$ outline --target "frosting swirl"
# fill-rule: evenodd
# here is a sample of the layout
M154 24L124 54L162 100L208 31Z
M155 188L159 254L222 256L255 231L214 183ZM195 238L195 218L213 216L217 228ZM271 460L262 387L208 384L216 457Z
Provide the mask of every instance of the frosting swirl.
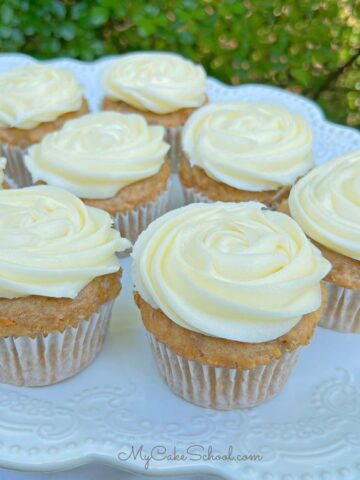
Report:
M40 143L31 147L25 159L25 163L33 178L34 182L41 180L51 185L63 188L82 198L100 199L113 197L123 187L156 174L164 162L169 145L163 141L164 133L164 128L160 126L148 126L145 120L141 115L110 112L102 112L86 115L67 122L61 130L46 135Z
M360 149L349 154L325 163L315 168L297 182L292 189L289 198L289 208L292 216L299 224L309 237L332 250L353 259L360 260Z
M183 148L192 166L198 165L212 178L240 190L255 191L275 190L284 186L292 185L297 178L305 173L313 166L312 147L312 132L301 115L293 114L279 106L269 104L237 102L207 105L192 114L186 123L183 132Z
M14 68L0 75L0 128L7 128L30 129L35 127L44 122L50 122L62 115L69 112L77 111L81 107L83 93L72 71L36 64L26 66Z
M198 107L205 102L206 74L202 66L193 63L178 55L170 53L156 53L148 52L142 53L128 54L113 62L104 73L102 81L106 94L110 99L122 101L140 110L147 110L159 114L164 114L176 111L183 108Z
M304 315L317 309L321 303L321 292L320 281L330 269L330 264L311 243L293 219L282 213L267 210L258 202L232 203L217 202L212 204L192 204L170 212L155 220L140 236L133 249L133 273L135 285L142 298L155 308L159 308L171 319L182 327L209 335L239 341L256 343L275 339L289 331Z
M6 158L4 157L0 157L0 188L1 190L4 180L4 172L6 165Z
M130 246L128 241L120 237L119 232L112 228L112 221L110 215L102 210L86 206L83 202L73 195L61 189L45 186L35 186L26 188L0 191L0 297L13 298L34 295L75 298L82 288L86 286L95 277L118 271L119 265L115 252L122 251Z

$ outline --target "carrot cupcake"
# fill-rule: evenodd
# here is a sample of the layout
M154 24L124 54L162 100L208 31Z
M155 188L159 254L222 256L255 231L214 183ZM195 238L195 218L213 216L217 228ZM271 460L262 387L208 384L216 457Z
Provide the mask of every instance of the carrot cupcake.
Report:
M310 242L297 224L287 215L265 209L264 205L256 202L232 203L217 202L212 204L193 204L170 212L156 220L141 234L133 249L133 274L136 292L135 299L148 332L154 355L161 375L173 391L187 400L202 406L220 409L246 408L256 405L276 395L285 383L295 363L301 347L309 343L321 314L324 302L320 280L329 272L330 264Z
M313 156L312 152L313 136L309 127L301 116L290 112L279 106L271 104L237 102L208 105L200 109L191 116L184 127L182 141L184 153L181 162L179 175L183 185L186 203L199 202L222 201L236 202L243 201L260 201L271 207L288 196L290 188L297 178L305 174L313 165Z
M83 92L75 77L71 71L38 64L31 64L26 66L14 68L0 74L0 153L8 158L6 173L20 186L25 186L31 184L31 180L23 166L23 155L28 146L40 141L44 135L60 128L66 120L80 116L88 111L87 103L83 96Z
M106 95L103 101L103 109L142 114L150 124L161 125L166 128L167 141L171 144L171 159L174 171L177 170L177 162L180 157L181 146L180 135L181 129L190 114L207 102L206 91L206 73L202 67L176 54L163 52L148 52L144 53L135 53L124 55L110 64L103 74L102 82Z
M314 242L331 263L333 268L325 279L328 290L328 304L320 322L321 326L344 332L360 333L360 149L317 167L297 182L291 191L289 199L289 208L291 215Z
M123 114L115 112L100 112L86 115L80 118L67 122L61 130L47 135L40 143L31 147L25 158L25 164L34 182L39 181L65 189L83 199L86 204L105 210L114 217L116 226L124 237L134 241L138 235L149 223L168 209L170 166L166 156L170 146L164 142L164 128L159 126L148 126L144 118L135 114Z
M52 384L72 376L87 366L95 357L101 348L105 337L113 302L120 291L120 267L115 253L129 247L129 242L121 238L119 232L113 229L111 217L104 211L86 206L81 200L64 190L46 186L35 186L24 189L0 190L0 382L25 386L36 386Z

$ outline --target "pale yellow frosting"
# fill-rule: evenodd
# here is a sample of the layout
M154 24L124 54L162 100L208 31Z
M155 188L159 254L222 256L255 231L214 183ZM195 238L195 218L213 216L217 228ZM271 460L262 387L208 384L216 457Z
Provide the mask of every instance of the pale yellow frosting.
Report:
M0 191L0 297L13 298L31 295L38 295L50 297L66 297L73 298L95 277L118 271L119 265L116 253L128 248L131 244L125 239L121 238L119 232L112 228L112 220L109 214L102 210L86 206L82 201L70 193L54 187L42 186L35 186L26 188Z
M0 74L0 128L6 128L31 129L44 122L51 122L66 113L76 111L81 107L83 92L75 77L71 71L37 64L32 64L22 67L17 67Z
M159 308L173 321L187 329L222 338L254 343L272 340L286 333L300 320L303 315L316 310L321 304L321 293L320 280L330 271L330 264L311 243L294 220L285 214L265 209L264 205L256 202L240 203L227 203L217 202L210 204L192 204L170 212L155 220L140 236L133 249L133 276L136 289L144 300L155 308Z
M114 100L120 100L140 110L146 110L160 114L164 114L176 111L183 108L198 107L205 102L206 74L202 66L198 65L178 55L170 53L163 53L147 52L141 53L128 54L111 63L105 71L102 81L107 97Z
M313 137L311 129L300 115L294 114L279 106L271 104L232 102L233 103L210 104L199 109L186 122L183 132L183 148L192 166L198 165L212 178L237 189L249 191L262 191L273 190L293 184L297 178L305 174L313 165L312 145Z
M7 162L5 157L0 157L0 188L1 190L4 180L4 172L6 165Z
M315 168L295 184L291 191L289 199L289 206L292 217L296 220L308 236L328 248L345 256L360 260L360 150L356 151L323 164Z
M162 140L165 132L162 126L149 126L141 115L110 112L101 112L85 115L80 118L67 122L61 130L46 135L40 143L31 147L25 159L25 163L32 176L34 182L41 180L51 185L64 188L68 190L79 197L97 199L113 197L122 188L137 181L153 176L160 170L170 146Z

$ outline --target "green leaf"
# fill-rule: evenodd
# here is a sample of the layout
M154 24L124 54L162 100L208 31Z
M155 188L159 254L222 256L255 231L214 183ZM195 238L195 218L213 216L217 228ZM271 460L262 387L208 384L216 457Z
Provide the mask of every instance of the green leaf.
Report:
M71 23L67 22L69 23L65 23L59 27L58 33L59 37L63 38L63 39L68 41L72 40L75 36L76 32L76 28L75 24Z
M12 8L8 5L4 3L0 8L0 20L2 24L8 25L11 23L13 16L13 12Z
M96 6L91 9L90 14L90 20L92 25L96 26L100 26L104 24L108 21L110 12L109 11L109 10L105 8L100 6Z

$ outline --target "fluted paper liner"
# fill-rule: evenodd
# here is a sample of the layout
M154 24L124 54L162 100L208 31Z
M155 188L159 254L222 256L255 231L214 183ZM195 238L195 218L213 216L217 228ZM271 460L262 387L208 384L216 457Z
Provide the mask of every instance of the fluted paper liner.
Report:
M328 297L327 304L319 325L323 327L341 332L350 333L360 333L360 291L358 290L341 287L329 282L325 282L327 287Z
M9 336L0 338L0 383L4 383L22 386L42 386L56 383L74 375L82 370L92 362L102 348L106 334L114 301L114 299L100 306L99 310L86 320L81 320L76 327L70 327L61 332L54 332L46 335L40 334L33 338L26 336Z
M193 188L187 188L183 186L183 189L185 204L198 203L212 203L213 201L203 194Z
M230 368L213 367L193 360L189 360L173 352L163 343L158 341L152 333L148 332L150 342L160 375L171 389L178 395L186 400L199 406L223 410L227 410L252 407L272 398L280 391L286 382L297 360L300 348L282 354L280 358L268 364L249 370L241 370Z
M0 155L7 158L7 162L5 170L5 174L19 187L29 186L33 184L32 179L30 172L26 168L24 162L24 157L27 152L27 148L14 147L0 142Z
M154 220L165 213L169 210L170 194L170 182L168 182L166 189L154 200L138 207L136 209L121 213L121 212L114 215L114 227L119 230L122 236L134 243L142 231ZM129 251L120 253L122 257L130 252Z
M165 141L171 145L171 147L168 155L170 159L171 165L171 169L172 173L177 173L181 156L182 156L182 144L181 139L182 125L177 127L165 127Z

